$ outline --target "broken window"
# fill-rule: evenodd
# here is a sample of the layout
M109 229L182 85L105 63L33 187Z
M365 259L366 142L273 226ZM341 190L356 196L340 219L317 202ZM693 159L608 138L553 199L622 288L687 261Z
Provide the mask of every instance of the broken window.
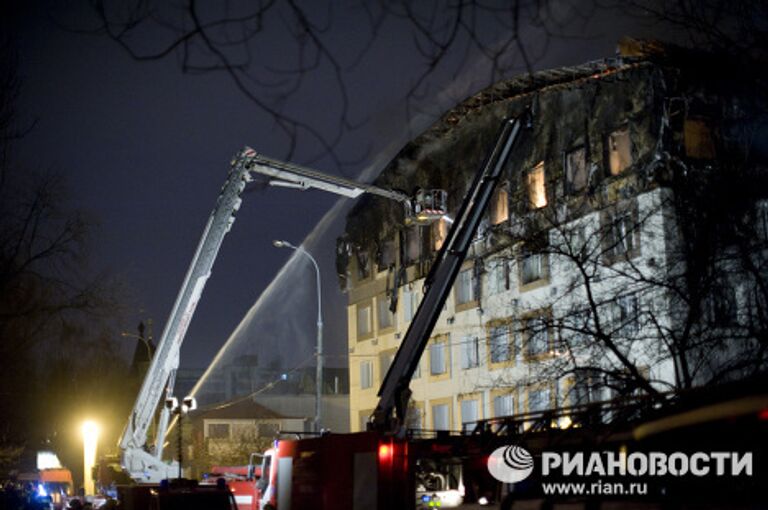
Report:
M698 159L715 159L715 145L710 127L706 120L702 119L686 119L684 123L684 139L685 153L687 157Z
M445 218L441 218L431 224L431 233L432 247L434 251L438 251L442 246L447 236L448 232L448 223Z
M395 253L396 253L394 241L383 241L379 243L377 254L377 267L379 271L386 270L395 264Z
M585 147L581 146L565 153L564 163L566 178L566 193L573 194L583 191L587 187L588 181L588 174L586 158L586 151Z
M456 284L456 304L460 305L472 302L477 300L477 291L475 283L475 273L474 268L467 268L459 273Z
M632 164L632 148L629 129L628 126L624 126L609 134L606 141L607 153L607 161L611 175L618 175Z
M531 209L537 209L545 207L547 204L544 165L543 160L526 174L526 181L529 205Z
M373 362L365 360L367 361L361 361L360 366L360 385L361 389L367 389L373 387Z
M378 327L380 330L392 327L394 323L394 315L390 309L389 304L389 300L383 295L377 298L377 309Z
M364 337L370 334L372 330L371 323L371 308L370 304L366 305L357 305L357 332L358 338Z
M406 230L405 239L405 263L408 265L418 262L421 256L421 243L420 226L412 226Z
M509 193L507 184L506 183L497 187L491 202L490 217L490 223L493 225L501 224L509 220Z
M531 317L524 320L523 328L526 345L526 352L529 357L535 357L547 354L551 351L549 328L548 325L547 317L543 315Z
M356 250L357 270L357 276L359 280L361 280L369 278L371 274L370 260L370 256L367 250L361 249Z

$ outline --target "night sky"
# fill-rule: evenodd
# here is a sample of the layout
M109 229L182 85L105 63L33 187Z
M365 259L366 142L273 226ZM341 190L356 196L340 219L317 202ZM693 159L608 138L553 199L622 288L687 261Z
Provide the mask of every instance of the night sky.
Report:
M90 27L93 20L87 7L68 2L66 8L39 1L25 8L17 33L22 92L19 108L23 120L36 122L33 130L19 142L17 157L29 167L54 170L68 176L72 205L86 210L100 224L90 249L92 270L118 274L128 288L126 319L114 329L134 331L140 319L153 318L157 340L226 173L231 156L245 144L272 157L285 157L289 142L224 73L182 74L177 53L158 61L137 62L106 36L69 33L56 25ZM327 34L327 47L345 63L342 75L348 94L350 118L361 125L345 131L335 154L353 164L341 169L328 157L316 159L318 144L300 138L292 160L324 171L353 177L382 151L392 157L399 146L456 103L499 77L491 77L487 61L459 46L425 83L429 86L406 108L405 95L425 67L425 60L415 49L411 29L402 21L390 20L382 26L367 55L352 68L353 57L371 36L364 13L351 6L332 13L333 27ZM291 253L273 248L270 241L280 238L299 244L338 198L321 192L270 188L246 193L234 230L226 238L182 350L182 367L205 367ZM612 56L621 35L648 35L635 19L622 20L607 12L580 12L588 17L569 22L569 30L581 37L551 40L535 64L536 69L570 65ZM305 76L299 91L282 100L262 89L254 88L255 93L324 133L336 130L341 102L333 72L327 62ZM346 319L334 269L334 240L344 225L340 224L317 248L325 285L327 337L331 352L344 352ZM292 62L291 34L277 22L266 27L270 35L252 48L252 66ZM163 41L168 34L151 30L141 35L147 48ZM541 33L532 27L522 32L533 50L541 43ZM308 324L314 324L314 300L306 299L307 309L285 312L304 315ZM520 65L507 71L507 78L523 70ZM123 348L126 356L134 350L131 340ZM307 272L307 288L315 283Z

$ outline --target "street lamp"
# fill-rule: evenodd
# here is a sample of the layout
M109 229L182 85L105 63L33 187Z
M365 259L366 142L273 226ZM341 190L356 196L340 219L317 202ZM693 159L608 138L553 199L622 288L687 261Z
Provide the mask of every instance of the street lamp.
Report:
M152 321L150 318L148 321L149 327L149 331L148 338L144 336L145 327L143 323L144 322L140 322L138 327L139 335L135 334L126 332L121 332L121 336L127 338L134 338L142 341L146 348L147 352L147 361L151 362L153 356L151 343L152 339Z
M274 240L273 245L277 248L290 248L306 256L313 264L316 274L317 298L318 307L317 312L317 344L316 348L317 352L316 375L316 398L315 421L315 431L320 433L321 429L322 405L323 356L323 350L322 331L323 327L322 314L321 285L321 279L319 267L314 257L301 246L296 246L284 240Z
M177 443L178 467L178 478L183 479L183 448L182 421L184 416L189 412L197 409L197 403L195 398L191 396L186 396L180 404L176 397L170 397L166 399L165 404L166 408L173 414L178 415L178 439Z
M84 454L84 489L86 494L95 494L95 487L92 473L96 458L97 447L99 432L99 426L91 420L83 422L82 427Z

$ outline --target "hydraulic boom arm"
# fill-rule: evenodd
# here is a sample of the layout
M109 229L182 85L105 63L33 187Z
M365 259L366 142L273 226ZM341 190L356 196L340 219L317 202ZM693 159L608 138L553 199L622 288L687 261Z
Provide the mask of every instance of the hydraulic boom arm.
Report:
M473 181L461 206L445 241L437 256L425 281L426 291L378 393L380 399L368 427L386 432L402 432L410 392L409 385L411 379L462 264L508 158L520 134L521 119L511 119L503 123L494 146Z

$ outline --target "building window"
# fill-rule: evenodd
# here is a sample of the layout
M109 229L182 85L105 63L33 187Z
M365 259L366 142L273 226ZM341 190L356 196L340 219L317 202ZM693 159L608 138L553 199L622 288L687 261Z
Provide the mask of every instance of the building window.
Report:
M578 370L575 374L574 384L571 397L572 405L584 405L590 403L603 401L602 379L599 372L592 370Z
M432 223L430 227L431 233L432 247L434 251L439 251L448 235L448 223L443 217Z
M358 339L370 335L372 331L371 318L371 304L365 305L357 305L357 333Z
M467 399L465 400L461 400L460 407L461 405L461 416L462 430L466 429L473 424L478 421L479 417L479 403L477 399Z
M447 343L445 339L434 340L430 347L430 375L439 375L447 373L448 368L447 355Z
M421 376L421 361L419 361L416 366L416 368L412 376L412 380L415 379L419 379Z
M528 357L537 357L548 354L551 352L550 335L547 317L543 315L525 318L523 323L526 346L526 353Z
M686 119L684 122L684 137L685 153L687 157L698 159L715 159L715 144L712 134L712 130L705 119Z
M546 188L545 181L544 162L540 162L531 170L527 172L526 177L527 192L529 205L531 209L537 209L545 207L547 204Z
M470 303L477 300L475 280L474 268L467 268L459 273L456 285L456 304L459 305Z
M450 430L450 419L449 404L437 404L432 406L433 430Z
M369 253L366 251L361 249L356 251L357 271L357 276L358 280L363 280L368 278L371 276L370 257Z
M280 429L279 424L273 423L260 423L257 427L257 432L259 437L266 438L275 438L278 433Z
M629 130L628 126L624 126L609 134L606 139L607 155L608 164L611 175L618 175L632 164L632 148Z
M396 254L395 243L392 241L384 241L379 244L377 252L377 267L379 271L386 270L395 264L395 252Z
M736 292L733 286L726 283L721 285L717 284L712 287L708 296L705 300L704 312L707 322L712 325L721 327L726 326L732 326L737 324L737 311Z
M507 184L503 184L497 188L491 202L490 217L490 223L493 225L501 224L509 220L509 193Z
M491 262L487 278L488 286L488 294L491 295L497 294L508 290L509 286L509 281L508 266L506 260L498 259Z
M477 337L469 336L465 336L462 341L461 348L462 357L461 358L461 369L467 369L479 366L479 340Z
M382 381L384 380L394 359L396 350L381 352L379 354L380 376Z
M573 350L577 350L588 347L588 339L592 330L590 324L590 312L587 310L578 310L571 313L564 319L563 336L567 343L569 348Z
M490 327L489 336L490 362L493 363L498 363L510 361L512 357L512 348L510 340L510 329L508 324L502 324Z
M403 291L403 308L404 318L405 322L410 322L415 314L417 310L418 306L418 293L415 289L411 288L405 287Z
M216 423L214 424L208 424L208 437L212 439L230 439L230 425L225 423Z
M419 430L423 428L424 424L423 408L423 404L417 404L412 401L406 412L406 427L410 430Z
M405 263L408 265L418 262L421 256L421 227L417 226L412 226L406 230L405 237Z
M377 308L378 328L381 330L393 327L394 323L394 315L390 309L389 304L389 300L384 295L377 297Z
M573 194L583 191L587 187L588 181L588 174L586 156L586 148L582 146L566 152L564 159L564 164L566 176L566 193Z
M541 388L543 389L529 390L528 395L528 412L532 413L549 410L551 406L551 393L549 388Z
M502 395L494 396L493 403L493 409L494 417L504 417L511 416L515 414L514 403L514 398L512 394L506 394Z
M361 389L367 389L373 387L373 363L370 361L362 361L360 364L360 385Z
M634 212L630 210L617 211L609 216L607 227L608 231L606 236L607 250L609 256L614 258L632 256L638 244L636 238L638 234Z
M624 336L636 334L639 329L639 303L636 294L628 294L617 297L614 301L612 308L612 318L614 326L614 331L619 334Z

